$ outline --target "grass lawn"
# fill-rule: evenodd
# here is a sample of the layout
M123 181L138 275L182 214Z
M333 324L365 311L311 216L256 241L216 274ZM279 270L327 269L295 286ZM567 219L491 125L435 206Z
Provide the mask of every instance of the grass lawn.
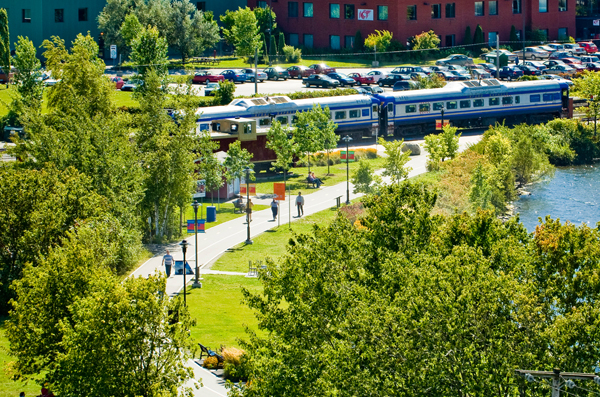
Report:
M191 336L198 342L216 351L221 345L230 346L239 346L236 339L245 337L245 326L258 332L257 321L252 310L242 303L242 286L253 292L262 292L262 286L259 280L255 278L247 278L243 276L203 275L202 289L188 289L187 302L192 318L196 318L197 324L191 328Z
M14 358L8 354L9 342L5 333L5 324L6 318L0 318L0 397L17 397L21 391L25 392L27 396L39 395L41 387L31 382L27 384L21 381L14 381L7 375L5 370L7 363L14 361Z
M217 209L217 222L205 223L205 230L226 222L246 215L242 213L234 213L234 207L232 203L221 203L219 209L219 204L215 203L214 205ZM198 210L198 219L206 219L206 207L213 205L209 202L205 202ZM194 211L191 205L186 209L185 220L194 220ZM270 207L266 205L255 204L253 208L254 212L263 210ZM193 236L193 233L188 234Z

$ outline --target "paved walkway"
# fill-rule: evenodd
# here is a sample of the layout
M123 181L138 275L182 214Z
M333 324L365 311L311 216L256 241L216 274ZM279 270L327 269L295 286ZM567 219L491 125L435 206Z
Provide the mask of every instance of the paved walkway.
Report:
M247 236L247 227L244 216L208 229L204 234L198 234L198 264L202 269L200 274L218 274L245 275L245 273L216 271L204 268L227 250L246 240ZM316 192L305 196L304 215L310 215L331 208L336 205L336 197L341 196L344 203L346 196L346 182L332 186L324 185ZM226 390L223 385L214 379L214 375L194 364L195 372L197 379L201 378L206 386L195 392L195 396L207 397L220 396L226 396ZM274 227L271 210L268 209L253 213L253 220L251 224L251 239L256 236ZM162 258L164 252L150 259L131 274L135 276L141 276L145 277L158 271L164 271L162 264ZM292 223L297 220L296 209L294 205L295 195L291 194L291 206L288 198L280 204L280 215L282 225L290 219ZM407 166L412 168L408 177L415 176L426 172L426 153L422 150L421 155L412 157ZM171 295L177 294L183 287L183 275L171 276L167 281L167 292ZM191 267L195 267L196 260L194 236L187 238L189 245L186 258ZM460 151L480 140L480 135L462 136L460 142ZM166 247L177 260L184 259L180 247L177 242ZM269 204L272 199L261 199L252 197L254 204ZM363 195L352 193L352 184L350 184L350 200ZM189 275L185 278L189 286L194 276ZM417 140L410 143L418 143L422 146L423 140ZM383 147L379 145L378 150L382 154Z

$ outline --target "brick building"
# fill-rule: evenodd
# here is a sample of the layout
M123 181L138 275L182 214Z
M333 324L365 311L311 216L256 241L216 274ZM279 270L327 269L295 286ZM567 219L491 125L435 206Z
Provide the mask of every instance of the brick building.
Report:
M403 44L412 37L424 31L433 30L441 39L441 46L451 46L463 44L466 27L470 26L472 35L478 23L483 28L484 36L488 42L495 43L499 34L501 42L508 41L512 25L516 27L519 37L524 26L526 32L539 29L546 32L547 40L558 40L575 35L576 0L486 0L482 1L464 0L407 0L400 1L378 0L366 0L355 2L348 0L341 2L330 1L248 0L250 7L272 7L277 16L278 26L285 32L288 43L295 46L338 49L345 48L352 48L355 34L360 29L363 38L377 30L388 30Z

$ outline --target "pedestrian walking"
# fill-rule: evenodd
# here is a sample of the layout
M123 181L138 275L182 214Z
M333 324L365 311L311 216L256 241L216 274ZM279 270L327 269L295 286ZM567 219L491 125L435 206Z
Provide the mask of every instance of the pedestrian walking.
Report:
M168 250L167 250L165 255L163 257L162 263L165 267L166 273L168 278L170 275L172 266L174 262L174 259L172 255L171 256Z
M251 222L252 220L252 214L253 204L251 199L249 199L249 200L246 207L247 217L247 222Z
M273 216L273 221L275 221L277 217L278 213L278 209L279 203L273 197L273 201L271 203L271 209Z
M296 200L296 204L298 212L298 217L301 217L303 214L304 197L301 194L301 192L299 192L297 197Z

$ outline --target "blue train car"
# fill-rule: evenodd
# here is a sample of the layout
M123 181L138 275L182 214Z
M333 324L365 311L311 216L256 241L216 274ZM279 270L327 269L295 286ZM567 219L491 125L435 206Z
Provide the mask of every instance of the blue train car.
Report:
M380 134L387 135L401 136L426 134L435 130L435 122L440 119L449 120L457 127L485 127L496 124L497 122L512 125L523 122L532 123L540 123L560 116L562 111L568 107L569 88L566 84L548 80L543 80L509 83L504 83L494 79L474 81L452 82L442 88L408 91L376 95L381 100L380 123Z

